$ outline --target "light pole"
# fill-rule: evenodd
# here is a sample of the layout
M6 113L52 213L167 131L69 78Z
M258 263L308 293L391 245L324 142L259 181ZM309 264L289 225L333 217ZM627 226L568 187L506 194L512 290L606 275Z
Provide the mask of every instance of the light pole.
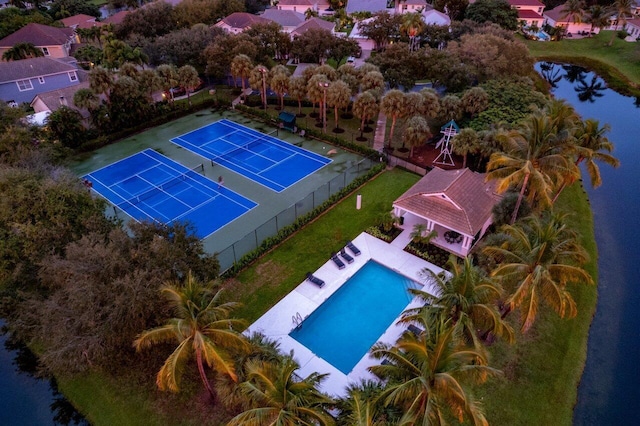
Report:
M264 109L266 112L267 108L266 81L266 77L267 69L263 67L262 66L259 70L262 76L262 83L263 103Z
M323 133L326 133L326 100L327 88L329 87L329 83L327 82L319 82L319 88L320 86L323 90L323 113L322 111L323 119Z

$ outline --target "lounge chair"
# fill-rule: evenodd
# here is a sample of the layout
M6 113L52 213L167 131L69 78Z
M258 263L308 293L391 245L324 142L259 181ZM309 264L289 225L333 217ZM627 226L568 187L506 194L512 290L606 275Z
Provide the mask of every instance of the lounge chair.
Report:
M309 272L307 272L306 276L308 280L315 284L319 287L323 287L325 283L322 279L316 277L312 274Z
M355 256L357 256L361 254L360 250L350 241L349 240L346 244L347 247L352 251Z
M345 268L345 264L341 261L335 253L334 252L331 256L331 260L335 263L338 268L339 269L343 269Z
M419 337L423 332L423 330L416 326L412 324L411 324L407 327L407 331L411 332L413 334L417 337Z
M354 258L347 253L343 247L340 252L341 257L349 264L353 263L354 262Z

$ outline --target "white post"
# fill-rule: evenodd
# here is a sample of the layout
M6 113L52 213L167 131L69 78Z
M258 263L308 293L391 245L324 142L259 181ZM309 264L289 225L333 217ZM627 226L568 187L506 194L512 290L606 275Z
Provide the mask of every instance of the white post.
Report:
M357 194L356 203L356 209L358 210L362 209L361 208L362 197L361 194Z

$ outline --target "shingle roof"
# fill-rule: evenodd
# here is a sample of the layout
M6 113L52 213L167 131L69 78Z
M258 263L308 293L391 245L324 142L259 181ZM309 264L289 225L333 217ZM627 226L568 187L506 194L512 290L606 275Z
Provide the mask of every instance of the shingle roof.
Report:
M331 31L335 28L335 23L326 21L322 19L314 17L304 22L294 29L291 34L294 35L300 35L304 33L310 29L315 28L323 29Z
M567 15L564 9L566 4L562 4L554 8L543 13L546 17L550 18L557 23L559 22L566 23L572 23L573 19L571 15Z
M93 26L91 25L95 23L96 19L94 16L90 16L85 14L80 14L65 18L60 20L65 27L79 27L83 28Z
M249 27L254 24L259 23L269 23L270 21L266 19L259 16L248 13L242 12L235 12L222 19L221 21L233 28L239 28L243 29Z
M305 18L304 14L296 12L289 10L282 10L273 8L265 10L261 16L266 19L268 19L279 24L283 27L294 27L304 22Z
M81 89L88 89L90 85L89 82L82 82L80 84L50 91L41 93L35 96L31 104L38 98L44 103L51 112L55 111L64 105L78 110L84 118L90 117L87 109L78 109L73 103L73 98L76 92Z
M73 71L78 71L76 67L47 57L40 57L36 58L22 60L6 62L0 62L0 83L4 83L19 80Z
M394 206L432 220L446 227L471 236L475 235L492 215L491 208L501 199L495 192L495 182L485 183L485 175L473 172L469 169L447 170L435 168L408 190L394 202Z
M110 24L117 25L122 23L124 19L130 12L131 11L125 10L117 13L101 21L102 24Z
M11 47L18 43L24 42L31 43L37 47L44 46L51 46L64 45L74 33L73 29L69 28L58 28L35 23L30 23L4 38L0 42L0 47Z
M346 11L348 14L361 11L365 11L373 13L386 10L392 11L394 8L387 8L387 0L349 0L346 7Z
M278 5L296 6L300 5L301 6L312 6L315 4L310 0L279 0Z

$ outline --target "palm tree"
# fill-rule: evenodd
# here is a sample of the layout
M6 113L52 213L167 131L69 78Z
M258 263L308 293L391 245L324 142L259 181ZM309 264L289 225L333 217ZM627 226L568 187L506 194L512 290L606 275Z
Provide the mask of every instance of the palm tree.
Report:
M419 46L419 41L418 37L425 27L426 26L424 22L420 13L407 13L403 14L402 23L400 26L400 30L402 34L406 34L409 39L409 50L414 51L418 50Z
M463 155L463 168L466 168L468 154L473 154L479 152L480 148L480 139L477 133L471 128L465 128L451 140L452 147L454 152L459 155Z
M521 309L522 333L526 332L535 322L540 302L545 302L561 317L574 317L577 312L576 304L566 287L567 283L592 283L591 277L581 266L587 259L587 253L578 243L576 234L567 228L563 221L564 217L557 215L547 215L542 218L531 216L524 220L521 226L505 225L502 232L506 237L501 244L488 246L483 249L484 253L499 260L498 266L492 271L491 276L496 277L511 294L506 300L507 310L505 314L517 307Z
M461 100L458 96L454 95L445 95L440 101L440 113L444 121L457 120L461 117L463 108Z
M169 300L175 311L176 316L168 320L167 324L143 332L138 336L133 345L139 351L159 343L177 342L178 346L167 359L157 375L156 383L161 390L169 390L175 392L179 391L179 381L187 361L194 355L200 376L205 387L212 396L214 395L204 369L204 362L218 372L229 375L233 380L237 380L233 360L228 356L227 348L245 348L247 344L243 336L236 331L233 327L242 327L242 321L230 317L231 312L240 305L234 302L222 302L221 297L221 290L214 292L212 288L199 282L190 271L183 285L176 283L169 283L162 287L162 292Z
M349 105L351 98L351 91L347 83L340 80L337 80L331 84L327 90L327 104L334 108L335 131L339 129L338 122L339 115L337 111L341 108L345 108Z
M9 49L4 52L1 58L6 61L14 61L44 56L43 51L35 46L34 44L26 42L17 43Z
M560 18L567 18L571 19L574 23L578 24L582 23L585 15L585 4L584 0L568 0L564 5L560 12L561 13Z
M432 136L427 121L421 116L416 115L407 120L405 129L403 133L403 148L407 143L410 148L409 158L413 156L413 151L415 147L425 144L428 138Z
M305 79L301 76L291 76L289 82L289 93L291 97L295 98L298 102L298 117L303 117L301 101L305 98L307 93L307 89Z
M466 91L463 95L461 99L462 105L465 112L469 114L473 118L477 114L487 109L489 105L489 97L485 90L480 87L475 87Z
M188 100L188 104L191 105L190 94L201 82L197 70L193 66L189 65L184 65L177 70L177 76L178 84L185 89L187 96Z
M288 92L289 88L289 79L288 75L281 73L276 73L271 80L270 85L273 91L277 94L280 99L280 110L284 110L284 95Z
M594 188L598 187L602 184L602 180L599 167L595 161L601 161L616 168L620 165L620 161L608 153L613 150L613 143L604 135L611 130L608 123L601 127L598 120L588 119L579 124L574 135L575 141L572 147L576 154L575 166L586 160L586 169L590 177L591 183ZM560 194L566 186L574 182L576 180L566 179L556 194L552 202L555 203Z
M396 89L389 90L382 98L380 106L381 110L386 116L390 116L392 118L392 122L390 130L388 148L391 149L395 126L398 118L404 116L406 110L406 106L404 93Z
M379 113L379 106L374 95L369 91L365 91L358 96L355 101L353 107L353 112L355 116L361 118L360 134L359 139L362 140L363 138L364 127L367 120Z
M425 109L423 104L424 100L423 96L417 92L410 92L405 94L405 102L406 106L405 117L412 117L416 115L420 115Z
M433 238L437 237L437 231L433 230L426 234L427 228L426 224L422 223L416 223L413 227L411 234L410 233L411 240L414 244L427 245Z
M363 92L370 90L378 90L382 91L385 84L383 75L378 71L370 71L363 74L360 80L360 90Z
M100 104L100 100L92 90L86 88L78 90L74 95L73 100L74 105L79 108L84 109L82 108L92 111L98 108Z
M253 407L234 417L226 426L252 425L256 426L269 425L294 426L303 425L332 425L336 422L327 411L332 401L318 390L319 384L325 379L326 375L315 373L301 379L296 376L299 365L290 357L286 357L282 362L276 363L252 360L247 362L247 381L240 384L241 391L252 401Z
M600 5L596 4L589 7L585 21L592 25L589 33L589 37L591 37L591 33L593 33L596 28L600 30L606 27L610 24L611 10L608 9Z
M632 10L634 6L634 0L615 0L611 7L614 15L616 16L616 27L619 22L622 22L623 29L625 27L627 22L627 18L633 17L633 13ZM611 46L616 36L616 31L613 31L612 37L607 45Z
M378 398L383 390L381 383L377 381L363 379L359 383L351 384L347 387L347 397L337 401L339 413L337 420L337 425L352 426L384 426L392 423L393 420L399 419L400 413L396 410L386 409L378 403Z
M513 341L513 331L509 325L503 321L497 309L496 303L502 294L502 289L498 283L485 275L481 269L473 265L469 257L465 258L462 264L458 263L457 258L450 256L448 263L450 273L441 272L437 274L427 268L421 272L434 287L435 296L422 290L413 289L409 291L426 303L421 307L407 310L403 313L402 322L417 322L429 324L441 317L445 321L450 319L452 326L460 327L461 336L478 351L483 350L480 340L491 333L496 336L505 337L508 342Z
M383 344L374 344L370 355L377 360L386 360L386 364L369 367L371 372L384 380L388 380L388 385L380 396L380 400L383 405L396 407L404 413L396 424L409 425L419 424L428 425L443 424L443 419L453 415L462 423L466 418L476 425L488 425L487 421L478 404L465 388L465 382L482 383L491 375L496 375L500 372L487 366L487 360L483 353L467 347L459 339L457 328L449 326L445 323L433 324L431 330L416 336L406 332L393 348Z
M170 93L170 101L173 102L174 101L172 88L178 85L177 70L175 66L171 64L162 64L155 69L161 81L161 85L164 92Z
M498 132L495 137L502 147L502 152L498 152L491 155L487 168L487 180L498 179L497 190L501 193L512 187L520 187L519 196L511 220L511 224L515 223L520 205L524 196L528 192L527 198L531 204L535 198L541 207L551 205L550 191L554 188L557 178L572 172L570 161L568 161L565 148L559 144L561 139L551 118L543 111L537 111L525 118L520 128L508 132L502 131Z
M314 106L314 113L315 111L315 104L322 105L323 102L325 85L329 85L329 81L324 74L316 74L312 76L307 84L307 95L309 99L310 99ZM321 120L322 118L322 108L320 108Z
M421 89L419 93L421 94L423 98L422 105L423 109L421 112L425 117L429 118L433 118L437 117L440 112L440 103L439 98L436 92L429 88L424 88L426 89Z
M92 69L89 74L89 81L90 87L93 92L97 94L104 94L109 104L110 100L110 93L114 83L113 77L112 73L108 70L100 66L97 66Z
M234 87L238 76L241 80L242 92L243 99L246 100L245 89L245 82L248 78L250 74L253 67L253 64L250 58L247 55L241 54L234 57L231 63L231 73L234 77Z

